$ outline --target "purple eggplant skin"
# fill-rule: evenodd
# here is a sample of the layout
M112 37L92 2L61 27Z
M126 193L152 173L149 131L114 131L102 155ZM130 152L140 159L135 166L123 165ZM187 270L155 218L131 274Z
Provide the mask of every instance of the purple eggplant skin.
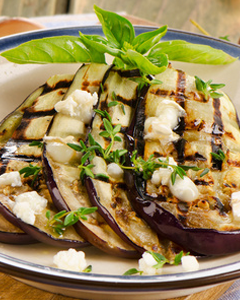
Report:
M219 255L228 254L240 251L240 231L219 231L212 229L196 228L184 227L177 219L174 215L167 211L155 202L153 198L149 199L141 192L142 187L141 182L142 179L137 176L133 171L125 171L125 181L127 185L129 199L133 208L149 225L153 229L161 236L171 240L185 249L200 255ZM134 140L132 136L126 134L126 141L128 142L129 156L130 158L133 150Z
M75 240L63 239L55 238L47 233L32 225L28 224L24 222L19 218L18 218L5 206L1 203L0 204L0 211L5 218L10 222L16 226L18 226L18 227L32 238L32 241L37 241L53 246L57 247L70 248L77 248L89 246L89 243Z
M33 239L33 237L29 235L24 232L20 233L21 232L10 232L0 231L0 242L3 243L17 245L24 245L36 243L38 242L37 240Z
M109 247L108 243L91 231L79 220L74 226L76 231L87 241L94 246L106 253L120 257L129 258L139 258L140 254L134 250L124 249L117 247ZM60 212L62 210L71 211L60 192L54 178L52 170L44 151L43 152L43 156L42 160L46 179L46 183L48 187L50 194L54 204Z
M103 207L99 201L99 197L98 196L92 180L90 177L86 177L84 182L89 196L90 202L91 202L93 206L97 206L98 207L98 211L106 221L109 225L119 237L131 246L136 249L139 253L144 253L145 249L139 246L138 246L129 239L126 234L122 232L117 223L114 219L113 217L104 206Z

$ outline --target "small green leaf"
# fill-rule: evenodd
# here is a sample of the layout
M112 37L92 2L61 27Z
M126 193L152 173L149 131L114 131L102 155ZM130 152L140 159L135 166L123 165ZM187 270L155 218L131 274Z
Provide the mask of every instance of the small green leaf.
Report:
M113 129L112 125L108 119L105 118L103 119L104 127L109 134L111 135L113 131Z
M207 174L210 170L207 168L206 168L201 172L200 177L202 177Z
M118 105L118 101L112 101L108 103L108 107L118 106L116 105Z
M127 276L139 274L141 275L143 273L135 268L132 268L130 269L123 274L123 276Z
M79 145L72 143L67 143L68 146L74 150L78 152L82 152L84 149Z
M92 265L90 265L86 267L83 271L85 273L90 273L92 270Z
M33 141L28 145L31 146L37 146L39 148L43 149L43 142L39 141Z

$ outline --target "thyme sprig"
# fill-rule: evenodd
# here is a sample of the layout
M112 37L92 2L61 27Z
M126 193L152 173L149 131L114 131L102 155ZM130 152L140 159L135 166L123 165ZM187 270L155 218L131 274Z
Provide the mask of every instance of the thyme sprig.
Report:
M28 166L23 168L19 170L20 175L24 174L24 176L22 177L26 178L32 176L33 176L33 179L31 183L31 186L33 186L39 174L42 169L42 166L34 165L30 163Z
M135 150L131 158L133 165L132 167L128 167L122 166L123 168L128 169L132 169L136 172L142 174L143 179L147 180L151 178L154 171L159 168L172 168L171 179L172 184L174 184L176 180L177 175L179 175L182 179L187 175L186 171L190 170L196 171L203 170L199 177L203 177L205 175L209 172L208 168L203 169L196 166L175 165L169 163L169 159L163 160L159 158L157 159L153 156L155 155L150 155L148 159L146 161L140 156L137 157L137 151Z
M68 227L73 225L79 221L79 219L86 220L87 220L87 216L85 215L88 215L96 211L98 207L80 207L80 208L74 211L70 211L63 210L57 213L53 216L51 218L51 214L49 210L46 213L46 218L48 219L47 226L53 229L53 231L57 233L58 235L62 235L64 231Z
M210 80L206 82L201 79L197 76L195 76L195 82L197 90L203 93L205 97L206 98L210 97L209 96L213 98L218 98L222 96L223 96L223 94L215 91L225 86L225 84L214 84L213 85L212 80Z

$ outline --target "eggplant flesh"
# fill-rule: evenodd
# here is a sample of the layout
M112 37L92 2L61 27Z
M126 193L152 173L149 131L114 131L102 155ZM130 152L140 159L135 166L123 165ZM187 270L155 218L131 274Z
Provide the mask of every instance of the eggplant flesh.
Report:
M70 159L62 161L49 151L50 147L52 141L62 141L70 136L73 143L77 143L81 140L85 142L90 124L86 124L78 118L59 112L55 116L50 126L46 140L45 149L43 155L43 162L45 175L48 188L54 203L59 210L74 211L81 207L92 207L85 186L83 186L80 180L80 171L78 167L80 163L81 156L74 151ZM136 250L120 239L101 217L98 212L96 212L87 216L87 220L80 219L75 225L77 232L93 245L102 250L108 253L128 258L139 256ZM92 64L88 65L83 65L76 75L78 79L78 85L73 84L67 93L66 98L76 89L84 90L92 94L95 92L98 93L103 80L107 78L109 66L97 64Z
M23 104L7 118L2 123L3 134L1 141L3 146L1 149L1 174L20 170L25 167L29 167L29 163L41 167L41 147L28 145L33 141L41 142L45 134L51 120L55 114L54 105L62 99L73 79L72 75L56 75L51 78L39 89L42 93L35 92L27 98ZM9 240L9 242L13 241L24 243L38 240L52 245L66 247L78 247L90 245L80 237L75 231L73 227L68 228L60 238L47 224L46 211L49 210L51 217L59 211L54 207L43 177L40 172L36 180L33 184L33 176L28 178L22 178L22 186L18 186L12 187L11 185L1 186L0 191L0 210L5 219L14 225L14 235L7 234L5 238L3 232L0 238L5 242ZM40 195L49 201L47 207L41 214L36 215L36 219L33 225L28 224L13 214L13 204L17 195L34 190ZM6 142L7 137L11 138ZM16 237L19 231L18 240ZM12 121L15 117L15 123ZM28 233L29 238L26 237Z
M200 178L201 171L187 171L187 175L195 183L200 195L194 200L188 202L180 199L170 191L169 186L161 184L155 185L149 180L145 181L140 175L126 172L126 181L128 185L128 194L134 209L158 234L173 241L186 249L199 254L208 255L218 255L240 251L240 233L239 221L234 218L231 201L231 193L239 191L240 186L239 182L240 170L239 166L240 156L240 133L235 109L229 98L224 94L219 98L207 98L200 92L196 90L194 78L181 71L170 68L165 72L156 76L164 83L158 86L154 85L150 87L145 97L138 107L134 122L126 136L130 155L134 149L138 149L138 154L146 160L152 155L157 158L166 157L173 157L178 164L190 166L194 165L202 169L209 168L209 173ZM166 143L159 138L148 138L143 134L145 121L149 118L155 117L158 106L164 100L173 101L180 105L185 111L185 115L179 119L177 126L173 129L173 133L178 136L176 140ZM225 155L225 159L221 161L214 159L210 152L218 153L220 149Z
M85 178L85 183L92 205L97 206L100 214L116 233L124 240L132 245L135 249L141 253L148 250L163 254L170 259L180 249L166 239L159 240L157 235L146 223L143 219L139 218L130 205L127 194L126 186L122 177L116 178L110 176L107 171L107 163L102 157L95 157L90 163L95 165L92 170L95 175L99 173L109 176L109 178L107 182L97 178L93 179L90 177ZM135 108L138 100L137 84L124 74L118 70L112 69L107 79L104 84L104 92L101 94L98 105L98 109L107 111L111 118L113 126L118 124L122 125L120 136L123 142L115 142L113 150L120 149L125 149L124 137L123 133L127 131L133 117ZM105 149L109 146L109 140L99 135L104 129L103 121L102 117L97 114L94 118L92 124L91 133L95 140ZM109 106L110 102L118 100L118 105ZM125 107L124 111L122 106Z

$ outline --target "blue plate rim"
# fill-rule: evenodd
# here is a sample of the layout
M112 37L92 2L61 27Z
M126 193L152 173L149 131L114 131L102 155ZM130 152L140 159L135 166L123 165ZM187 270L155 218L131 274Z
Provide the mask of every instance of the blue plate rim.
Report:
M68 35L78 36L78 32L80 31L85 34L98 34L103 35L102 28L100 25L88 25L86 26L72 26L60 28L50 28L37 30L21 33L16 34L5 37L0 38L0 52L4 51L11 48L15 47L25 42L27 42L33 39L38 39L46 37ZM171 40L182 39L188 42L197 43L211 46L218 49L222 50L231 55L235 57L240 57L240 45L232 43L228 41L210 36L176 29L169 28L166 35L162 39L162 41ZM134 26L136 35L145 32L157 29L159 27L151 26L145 26L137 25Z

